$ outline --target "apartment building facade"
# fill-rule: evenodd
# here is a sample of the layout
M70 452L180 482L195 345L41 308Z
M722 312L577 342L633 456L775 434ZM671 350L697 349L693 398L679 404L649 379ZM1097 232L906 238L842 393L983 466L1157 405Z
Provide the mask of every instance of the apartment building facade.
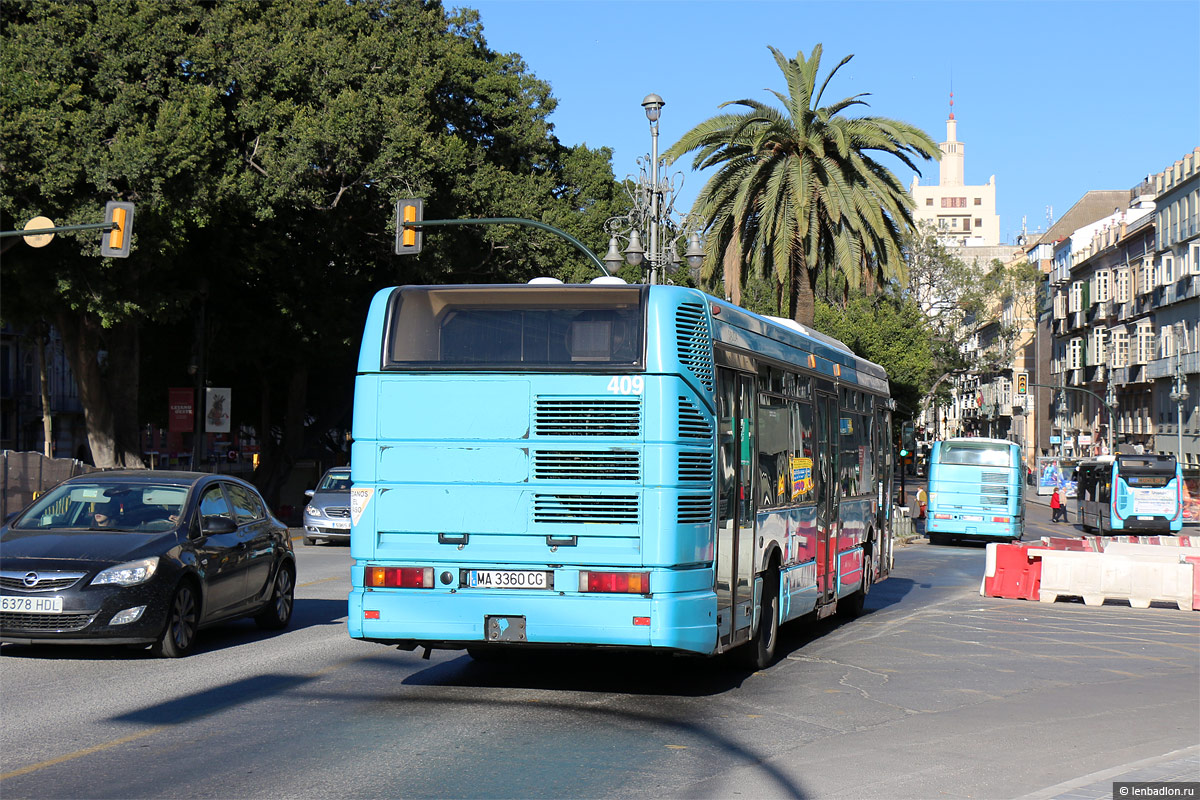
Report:
M1200 177L1200 147L1129 192L1128 205L1054 243L1053 264L1049 277L1050 311L1042 333L1048 337L1050 384L1061 386L1049 409L1049 454L1072 458L1100 455L1111 451L1174 454L1188 471L1200 471L1200 412L1196 411L1200 394Z

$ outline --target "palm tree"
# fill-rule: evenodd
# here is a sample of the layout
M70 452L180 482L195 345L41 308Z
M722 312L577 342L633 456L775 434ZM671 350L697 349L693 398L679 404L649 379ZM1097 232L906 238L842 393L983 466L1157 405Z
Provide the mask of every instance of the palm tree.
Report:
M774 47L770 48L787 81L787 94L771 91L785 107L784 111L747 98L721 104L743 106L747 111L717 115L690 130L664 154L668 162L695 150L693 169L720 166L701 191L691 210L707 233L703 277L711 282L720 263L728 296L739 303L743 264L760 274L773 276L796 322L812 325L817 278L822 268L832 270L856 290L865 276L872 285L876 278L904 280L901 238L913 225L910 196L891 171L874 159L877 152L892 154L920 174L911 157L933 159L939 154L938 145L920 128L896 120L872 116L850 118L839 114L852 106L867 105L861 93L821 108L821 97L832 78L853 56L843 58L813 95L823 48L817 43L807 60L801 51L790 60Z

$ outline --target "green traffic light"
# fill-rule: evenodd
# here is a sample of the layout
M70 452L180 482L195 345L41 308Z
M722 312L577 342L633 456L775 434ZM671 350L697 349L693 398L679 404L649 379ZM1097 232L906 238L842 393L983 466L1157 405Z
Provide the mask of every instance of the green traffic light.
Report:
M902 458L907 456L909 454L907 450L903 448L900 452L900 455Z

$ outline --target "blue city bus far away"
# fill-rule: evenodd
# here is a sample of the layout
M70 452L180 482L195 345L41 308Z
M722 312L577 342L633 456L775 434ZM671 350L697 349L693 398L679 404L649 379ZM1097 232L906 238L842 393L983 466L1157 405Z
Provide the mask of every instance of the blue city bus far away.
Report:
M1024 512L1024 475L1019 445L1010 441L984 438L953 438L934 442L930 457L926 532L931 544L955 539L1007 542L1019 540L1023 534Z
M1179 533L1183 528L1183 480L1181 468L1173 455L1147 454L1119 454L1081 462L1076 471L1079 518L1084 531L1098 530L1101 534L1120 533Z
M380 291L369 309L356 377L353 424L350 636L409 649L465 649L479 659L535 647L610 647L711 655L737 647L760 667L772 661L779 624L805 615L857 614L872 584L886 577L891 563L891 402L886 372L832 339L789 321L761 317L693 289L601 279L587 286L542 281L527 285L407 286Z

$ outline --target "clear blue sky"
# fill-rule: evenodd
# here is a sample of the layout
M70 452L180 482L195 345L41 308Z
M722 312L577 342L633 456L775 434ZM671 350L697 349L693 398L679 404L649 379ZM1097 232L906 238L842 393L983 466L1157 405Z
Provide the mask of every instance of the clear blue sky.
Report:
M1025 215L1030 230L1045 229L1048 205L1057 219L1089 189L1130 189L1149 173L1161 171L1200 143L1200 0L1078 2L819 2L748 0L641 2L634 0L445 0L445 6L478 8L490 48L522 55L532 73L550 84L559 105L550 118L562 143L612 147L615 177L637 174L636 157L650 152L651 139L640 101L652 91L666 100L660 125L660 147L664 150L692 126L717 113L721 102L747 98L778 104L766 89L785 91L782 75L768 50L769 44L790 55L823 43L822 76L846 54L855 54L826 92L825 101L870 91L868 112L918 124L937 141L944 141L952 81L959 138L966 145L966 184L982 184L995 174L1002 239L1012 242ZM690 157L671 168L686 174L678 205L687 210L705 178L690 171ZM937 165L924 166L922 183L937 183ZM893 169L907 187L913 173L897 161Z

